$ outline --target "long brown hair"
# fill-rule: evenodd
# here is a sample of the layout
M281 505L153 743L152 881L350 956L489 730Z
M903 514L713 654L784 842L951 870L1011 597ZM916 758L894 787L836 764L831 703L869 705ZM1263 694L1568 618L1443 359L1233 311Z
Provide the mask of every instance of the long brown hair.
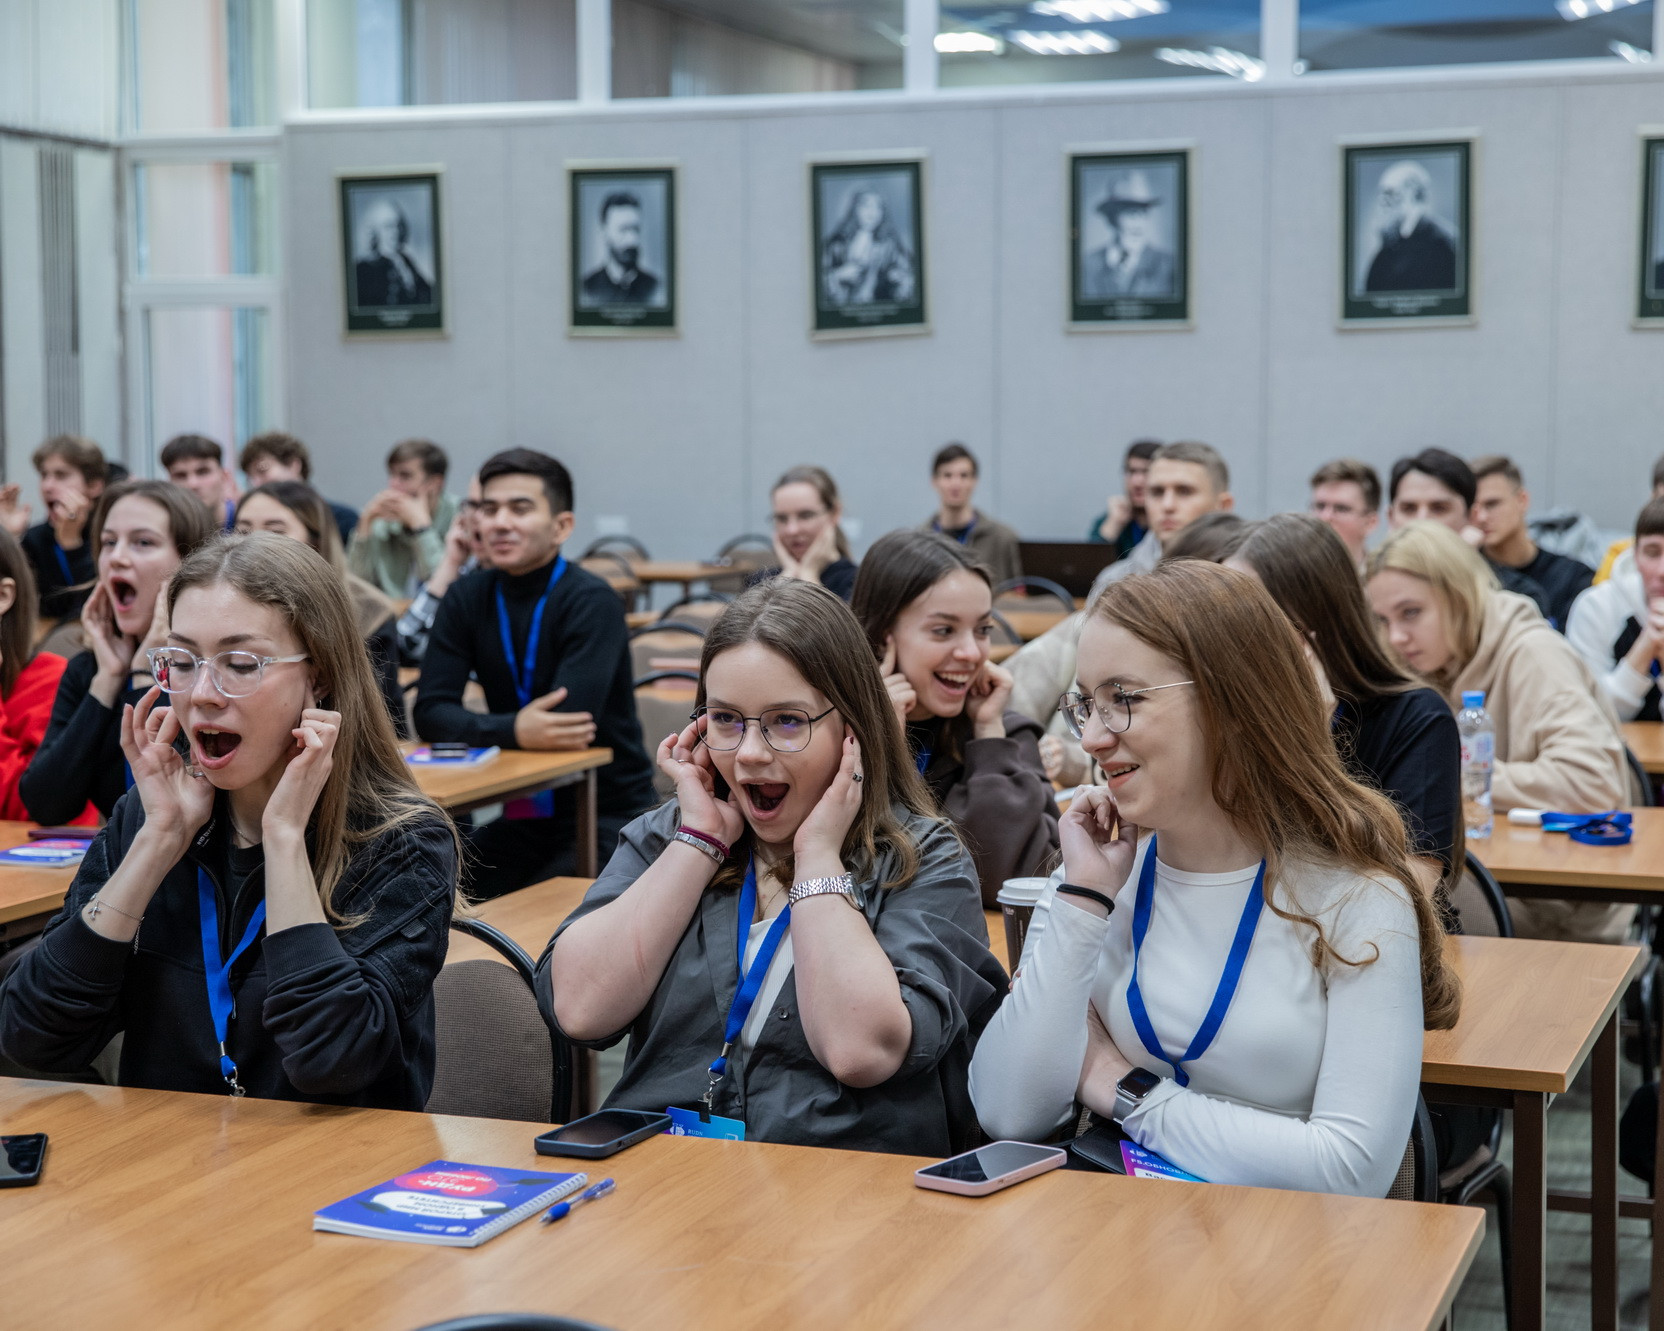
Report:
M298 638L315 674L320 706L342 714L332 767L312 814L308 829L313 839L312 861L320 899L329 918L343 928L356 923L339 909L334 896L352 853L397 828L438 817L456 834L447 815L417 788L403 757L339 577L319 554L303 543L269 533L220 536L189 556L168 585L170 618L183 591L224 582L253 603L276 609Z
M1401 885L1413 905L1419 934L1425 1027L1433 1030L1453 1027L1460 1009L1460 983L1443 958L1443 930L1433 903L1415 871L1402 818L1391 801L1350 778L1331 740L1322 701L1292 624L1259 583L1242 573L1198 561L1180 560L1110 586L1088 614L1118 625L1177 664L1183 676L1194 680L1200 724L1211 755L1213 799L1238 832L1266 858L1265 902L1277 915L1313 930L1313 964L1369 965L1376 957L1346 958L1334 949L1316 918L1278 905L1273 890L1288 860L1330 866Z
M9 697L18 677L36 653L35 641L38 621L38 596L37 585L28 559L18 542L10 533L0 527L0 578L8 578L14 581L14 597L12 605L0 618L0 697Z
M266 483L247 492L238 501L233 518L238 518L249 499L262 495L282 505L300 521L308 534L308 544L322 556L336 572L346 590L361 636L369 637L394 614L394 603L380 589L348 571L337 524L326 500L310 485L302 481L283 480Z
M168 536L182 560L215 532L212 514L195 494L168 481L148 479L124 481L108 488L101 494L90 521L87 537L95 560L101 555L103 530L112 507L123 498L136 497L153 502L168 515Z
M855 578L850 607L864 632L876 662L885 655L885 640L904 610L943 579L956 572L968 572L982 580L993 591L989 569L963 545L933 532L905 529L889 533L873 543L865 555ZM943 719L941 728L942 750L958 759L973 727L965 709L956 716Z
M751 588L736 598L713 624L704 641L696 702L704 707L709 666L721 653L751 642L766 646L790 662L809 684L824 695L853 732L861 751L861 806L843 844L843 861L858 876L872 868L882 848L896 855L897 869L881 886L896 887L911 881L919 866L918 848L897 814L896 805L913 814L936 818L935 803L916 768L862 630L844 601L820 585L776 576ZM724 886L739 883L743 858L736 854L713 881ZM749 846L749 826L741 843Z
M1393 662L1381 643L1353 561L1340 537L1326 524L1306 514L1283 514L1250 524L1231 556L1249 565L1278 606L1311 643L1336 698L1357 704L1417 687L1416 682Z
M825 469L812 465L801 465L790 469L783 473L770 489L770 496L784 486L797 483L806 484L812 487L829 513L841 512L841 499L835 481ZM835 529L836 548L840 557L846 560L851 558L851 548L840 522Z

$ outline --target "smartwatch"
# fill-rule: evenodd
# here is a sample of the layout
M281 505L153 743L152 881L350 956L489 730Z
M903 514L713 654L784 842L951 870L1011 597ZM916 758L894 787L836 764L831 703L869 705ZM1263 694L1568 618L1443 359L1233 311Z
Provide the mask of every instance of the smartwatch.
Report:
M1136 1067L1118 1081L1111 1119L1118 1126L1122 1126L1126 1117L1139 1107L1143 1100L1161 1084L1162 1078L1142 1067Z

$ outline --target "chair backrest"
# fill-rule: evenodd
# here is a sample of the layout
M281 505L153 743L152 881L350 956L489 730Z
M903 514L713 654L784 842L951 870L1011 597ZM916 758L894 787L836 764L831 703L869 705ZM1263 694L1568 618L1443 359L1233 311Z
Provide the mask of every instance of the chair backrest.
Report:
M1497 937L1514 937L1515 933L1506 899L1498 882L1482 862L1469 849L1466 853L1463 868L1449 902L1457 914L1463 934Z
M748 534L733 538L722 545L714 560L731 568L731 573L714 576L707 580L707 585L712 591L733 595L743 590L747 577L757 571L771 567L777 562L771 537L757 534Z
M671 604L660 616L659 623L666 625L672 623L682 626L693 627L702 633L708 631L725 610L733 597L710 591Z
M997 608L990 613L995 625L992 640L996 643L1002 643L1021 647L1024 641L1021 635L1004 617Z
M1435 1203L1439 1200L1439 1169L1432 1122L1424 1099L1418 1094L1410 1138L1397 1174L1386 1195L1387 1199L1408 1200Z
M1624 752L1630 780L1632 804L1641 807L1655 807L1657 802L1652 778L1631 748L1625 743Z
M460 1317L426 1325L415 1331L609 1331L609 1329L584 1320L536 1313L494 1313Z
M442 967L434 985L437 1056L434 1082L425 1108L427 1112L538 1122L564 1122L573 1117L574 1075L571 1046L548 1026L539 1010L533 987L535 967L530 957L507 936L483 921L459 917L452 920L452 927L491 946L504 961L480 959L453 962Z
M627 608L631 607L642 586L629 563L623 556L613 551L600 551L580 558L580 567L604 579L620 596Z
M1021 576L1004 580L994 587L995 604L1003 608L1028 609L1040 609L1035 601L1047 598L1054 599L1066 614L1073 614L1076 608L1073 598L1064 587L1052 580L1041 577ZM1016 592L1027 593L1022 597L1007 595Z
M616 554L628 561L635 560L650 561L651 557L645 546L636 538L626 535L606 535L598 538L586 548L580 558L587 559L600 553L607 552Z
M651 670L635 680L635 701L645 747L651 752L671 733L680 732L687 724L698 679L697 671L681 669ZM661 799L667 799L674 794L674 783L654 764L654 788Z
M656 670L687 668L696 668L703 646L705 627L676 620L667 622L660 621L633 631L630 636L631 667L633 677L644 676Z

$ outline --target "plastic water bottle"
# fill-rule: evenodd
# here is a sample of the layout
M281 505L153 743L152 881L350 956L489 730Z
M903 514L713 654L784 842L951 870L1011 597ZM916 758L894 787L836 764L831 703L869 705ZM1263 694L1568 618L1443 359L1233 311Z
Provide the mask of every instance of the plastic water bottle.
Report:
M1485 695L1482 690L1462 693L1462 709L1457 718L1460 738L1462 802L1467 838L1482 838L1491 836L1493 826L1492 787L1495 741L1492 721L1484 707Z

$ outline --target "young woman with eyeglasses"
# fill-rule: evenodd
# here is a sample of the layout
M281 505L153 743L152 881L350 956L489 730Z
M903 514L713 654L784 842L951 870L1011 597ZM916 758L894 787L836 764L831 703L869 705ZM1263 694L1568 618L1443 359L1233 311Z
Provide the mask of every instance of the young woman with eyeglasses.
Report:
M1057 810L1038 747L1043 730L1036 721L1006 708L1013 687L1010 674L991 661L992 591L988 569L961 545L935 533L903 529L880 538L869 550L856 579L852 609L865 632L918 769L941 807L973 852L984 904L992 909L1004 879L1049 871L1057 845Z
M777 575L823 585L848 603L852 594L857 568L841 525L842 507L838 488L829 473L817 466L799 466L786 471L771 488L771 514L776 565L753 575L749 580L751 586Z
M1091 610L1078 643L1078 692L1065 700L1086 748L1109 779L1076 799L1061 823L1063 866L1039 904L1011 994L982 1037L972 1064L971 1090L983 1128L993 1136L1042 1140L1066 1128L1083 1105L1180 1168L1214 1182L1384 1196L1406 1151L1420 1074L1423 1028L1448 1028L1457 1018L1460 987L1443 960L1441 926L1412 864L1403 824L1392 803L1349 777L1329 736L1329 717L1295 632L1262 587L1241 572L1180 560L1111 587Z
M742 593L713 626L703 648L696 720L658 745L657 761L677 785L674 799L625 828L616 855L540 960L537 985L547 1012L571 1040L596 1048L630 1037L625 1067L607 1106L648 1110L705 1103L717 1117L743 1122L746 1139L931 1155L948 1155L971 1143L977 1130L964 1085L971 1046L1005 990L1004 973L990 953L970 856L935 809L902 739L866 641L848 609L824 587L780 577Z
M96 552L98 578L80 618L86 649L71 658L60 681L46 733L18 786L30 817L43 824L65 824L79 817L90 803L106 818L131 784L121 749L120 726L122 706L137 703L151 684L145 650L163 643L167 631L165 586L184 558L213 533L212 517L195 494L163 480L127 481L106 490L93 516L87 540Z
M260 534L219 539L188 557L169 585L167 644L149 651L157 686L122 711L122 747L135 779L78 871L63 910L0 988L0 1051L23 1066L49 1072L84 1069L117 1033L124 1033L119 1076L123 1085L420 1110L432 1084L435 1050L432 983L444 958L457 878L457 837L449 818L417 790L398 749L338 576L321 557L300 542Z

